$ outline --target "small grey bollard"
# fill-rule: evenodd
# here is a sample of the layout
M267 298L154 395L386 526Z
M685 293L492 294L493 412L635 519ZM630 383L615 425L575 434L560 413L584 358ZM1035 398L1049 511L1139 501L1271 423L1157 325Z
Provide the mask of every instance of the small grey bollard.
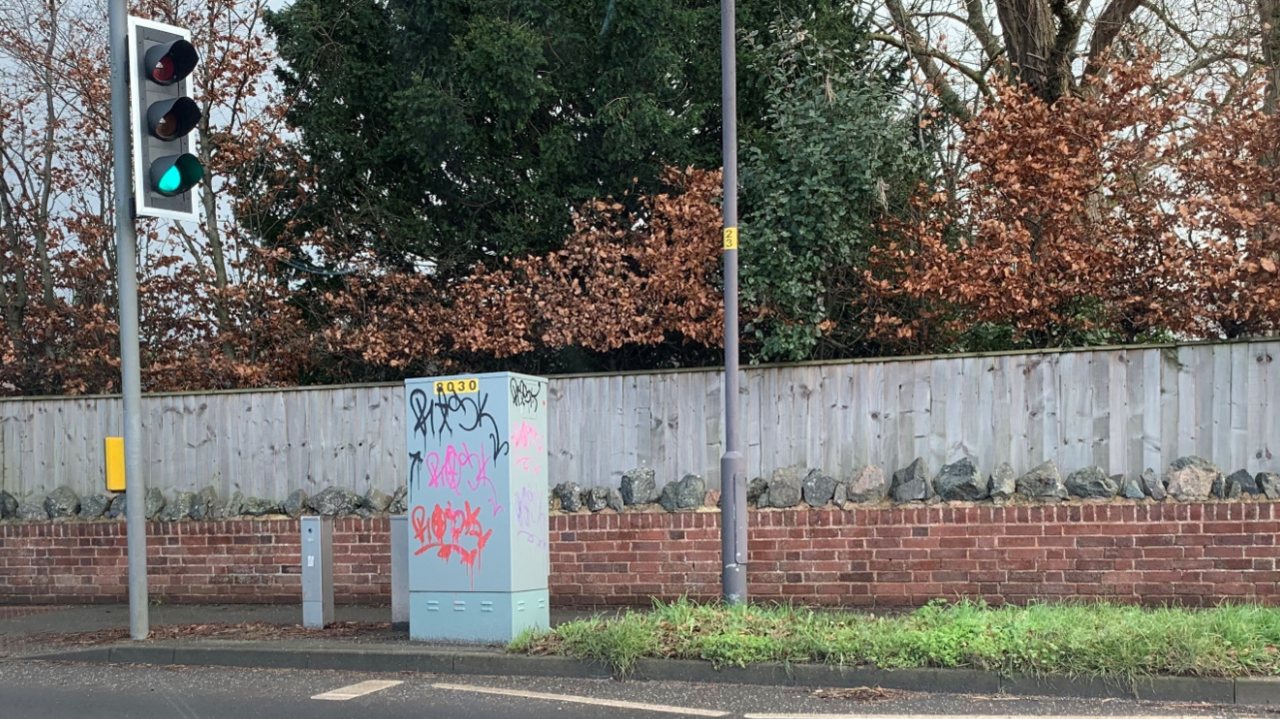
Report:
M408 552L408 517L404 515L393 515L391 519L390 541L391 547L391 621L393 629L407 629L409 621L409 583Z
M303 626L310 628L323 628L334 620L332 533L332 518L308 516L301 518L302 548Z

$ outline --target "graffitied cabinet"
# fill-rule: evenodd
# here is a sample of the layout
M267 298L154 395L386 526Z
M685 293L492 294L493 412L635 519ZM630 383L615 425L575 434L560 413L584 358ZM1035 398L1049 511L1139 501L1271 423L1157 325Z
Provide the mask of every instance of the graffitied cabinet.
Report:
M548 537L547 384L545 379L507 372L407 380L405 384L408 456L410 633L412 638L486 642L508 641L528 627L549 627L548 580L549 566Z

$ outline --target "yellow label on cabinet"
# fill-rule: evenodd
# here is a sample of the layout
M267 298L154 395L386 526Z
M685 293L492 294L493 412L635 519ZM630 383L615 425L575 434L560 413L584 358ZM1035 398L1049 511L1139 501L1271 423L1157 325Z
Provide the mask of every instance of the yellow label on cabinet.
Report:
M723 231L723 250L734 250L738 249L738 227L726 227Z
M437 395L454 394L463 394L478 393L479 385L478 379L474 378L465 378L463 379L438 381L434 382L434 392Z

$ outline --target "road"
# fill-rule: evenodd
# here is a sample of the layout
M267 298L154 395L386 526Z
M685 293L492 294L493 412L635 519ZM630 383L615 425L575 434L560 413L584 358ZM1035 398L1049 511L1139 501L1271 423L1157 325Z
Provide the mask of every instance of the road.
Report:
M129 666L0 660L0 717L28 717L34 719L342 719L367 716L382 719L482 719L514 717L525 719L659 719L684 715L763 719L762 715L817 716L847 714L901 714L921 717L954 714L977 716L1188 716L1245 717L1262 715L1263 711L1246 708L1108 701L978 697L916 693L874 702L816 697L811 689L686 684L673 682L543 679L520 677L473 677L282 670ZM343 701L316 699L317 695L361 684L353 693L372 687L365 682L380 682L389 686ZM643 704L635 707L589 703L601 701Z

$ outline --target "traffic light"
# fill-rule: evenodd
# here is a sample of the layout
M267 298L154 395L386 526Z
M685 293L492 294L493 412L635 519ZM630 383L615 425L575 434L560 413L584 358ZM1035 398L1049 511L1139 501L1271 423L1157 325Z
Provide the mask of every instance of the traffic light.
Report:
M192 98L189 77L199 61L198 53L191 43L189 30L138 18L129 17L129 42L134 191L137 215L196 221L196 187L204 175L204 168L195 153L195 130L202 116L201 110Z

